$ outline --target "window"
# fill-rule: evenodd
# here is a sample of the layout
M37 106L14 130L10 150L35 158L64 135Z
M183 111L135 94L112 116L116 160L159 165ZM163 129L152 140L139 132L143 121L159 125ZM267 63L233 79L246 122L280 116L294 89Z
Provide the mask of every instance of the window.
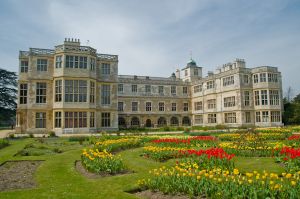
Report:
M236 123L236 113L225 113L225 123Z
M197 111L198 111L203 109L202 102L203 101L198 101L200 102L194 102L194 110Z
M95 112L90 112L90 127L95 127Z
M37 59L37 71L47 71L47 59Z
M95 103L95 82L90 81L90 103Z
M101 104L104 105L110 105L110 85L102 85L101 88L102 88L101 91Z
M124 102L118 102L118 111L122 112L123 110L124 112Z
M261 90L261 105L268 105L268 95L267 90Z
M251 113L249 112L245 112L245 122L247 123L251 123Z
M188 70L185 70L185 76L188 76Z
M196 67L194 70L194 76L198 76L198 69Z
M203 124L203 115L195 115L194 120L196 125L199 124Z
M62 56L56 56L56 60L55 65L56 68L61 68L62 66Z
M152 111L152 106L151 102L146 102L146 111Z
M208 114L208 123L216 123L217 122L216 118L216 114Z
M171 86L171 93L172 95L176 95L176 86Z
M61 120L62 112L55 112L55 128L61 128Z
M95 70L96 64L96 59L92 58L90 60L90 70L93 71Z
M259 91L254 91L255 101L255 105L258 106L260 105L260 100Z
M66 60L65 67L68 68L74 68L74 62L75 64L74 56L72 56L66 55ZM78 68L78 64L77 62L77 66ZM78 62L78 57L77 60Z
M65 80L65 102L87 102L87 81L85 80Z
M256 122L261 122L261 113L260 112L256 112Z
M198 86L194 86L194 93L198 93L202 91L202 85L196 85Z
M62 80L55 80L55 102L61 102L62 100Z
M223 86L227 86L235 84L234 83L234 76L231 76L223 78Z
M135 117L134 116L131 120L131 126L135 126L138 127L140 125L139 118Z
M183 111L188 111L189 110L188 103L183 103Z
M262 122L269 122L269 112L267 111L262 111Z
M20 94L19 103L22 104L27 104L27 98L28 88L28 84L20 84Z
M207 100L207 107L208 109L212 109L216 108L216 99L209 99L211 100Z
M159 93L160 95L164 95L164 86L160 86L158 87Z
M101 115L102 117L102 119L101 122L102 120L101 125L103 127L110 127L110 113L102 113Z
M109 75L110 73L110 64L106 63L102 63L101 72L102 70L101 74L105 75Z
M278 82L278 74L270 73L268 73L268 82Z
M279 91L277 90L269 90L270 101L270 105L279 105Z
M250 106L250 92L248 91L244 91L244 106Z
M81 68L86 69L87 67L87 57L83 57L81 56L79 57L80 61L79 68Z
M164 102L159 102L159 111L165 111L165 106Z
M137 93L137 85L132 85L132 91L133 93Z
M20 69L21 73L27 73L28 71L28 61L21 61L21 64Z
M188 88L187 87L183 87L183 94L188 94Z
M209 81L205 84L207 84L207 91L209 89L213 89L214 87L214 81Z
M138 102L132 102L132 111L138 111Z
M124 84L118 84L118 93L123 93L124 90L123 85Z
M235 96L231 96L233 97L228 97L224 98L224 107L234 107L235 105Z
M36 115L36 128L46 128L46 113L44 112L37 112Z
M249 75L243 75L243 80L244 84L249 84Z
M87 69L87 57L85 56L74 56L66 55L66 63L65 67L68 68L76 68Z
M172 111L176 111L177 109L177 104L176 103L172 103L171 105L171 109Z
M266 73L260 73L260 82L266 82Z
M149 94L150 92L151 94L151 85L145 85L145 92Z
M172 126L178 126L179 124L179 122L177 118L176 117L172 117L170 120L171 127Z
M65 112L65 128L83 128L87 127L87 112Z
M258 83L259 82L258 79L258 74L254 74L253 77L253 81L254 83Z
M271 111L271 122L281 122L281 116L280 111Z
M46 83L37 83L36 86L36 103L46 103Z

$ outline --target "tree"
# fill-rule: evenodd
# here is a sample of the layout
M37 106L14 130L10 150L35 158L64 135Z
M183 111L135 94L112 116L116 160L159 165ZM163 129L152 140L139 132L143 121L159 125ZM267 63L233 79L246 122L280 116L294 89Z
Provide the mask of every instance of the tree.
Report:
M296 97L294 97L293 102L296 103L300 103L300 94L296 95Z
M289 86L287 91L286 94L286 98L288 102L291 102L293 94L293 88L292 90L291 86Z
M17 75L15 72L11 72L4 69L0 68L0 123L11 123L16 114L16 110L17 80Z

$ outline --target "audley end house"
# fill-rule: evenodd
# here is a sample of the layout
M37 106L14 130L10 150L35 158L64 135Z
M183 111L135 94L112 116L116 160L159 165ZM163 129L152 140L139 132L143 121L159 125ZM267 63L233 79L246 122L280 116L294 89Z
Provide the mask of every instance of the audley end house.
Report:
M51 49L30 48L29 51L20 51L19 58L20 65L19 70L17 119L16 132L29 132L33 133L54 131L58 134L67 133L95 132L103 130L115 130L119 128L140 127L181 126L214 126L220 124L228 126L282 126L281 114L283 109L282 98L282 87L281 74L276 67L262 66L247 68L244 59L237 59L220 67L214 72L209 72L205 78L202 74L202 67L197 66L196 62L191 59L181 70L177 70L168 77L159 77L128 75L118 75L118 55L99 54L96 49L88 46L81 46L79 39L65 39L64 43Z

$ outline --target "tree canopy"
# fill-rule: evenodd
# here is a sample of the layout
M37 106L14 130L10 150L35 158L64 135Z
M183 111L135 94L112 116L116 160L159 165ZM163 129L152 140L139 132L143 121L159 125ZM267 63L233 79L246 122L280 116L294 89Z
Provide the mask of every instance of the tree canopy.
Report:
M17 94L17 75L15 72L11 72L4 69L0 68L0 125L6 124L8 123L12 123L14 117L15 117L16 112L16 108L17 102L16 104Z

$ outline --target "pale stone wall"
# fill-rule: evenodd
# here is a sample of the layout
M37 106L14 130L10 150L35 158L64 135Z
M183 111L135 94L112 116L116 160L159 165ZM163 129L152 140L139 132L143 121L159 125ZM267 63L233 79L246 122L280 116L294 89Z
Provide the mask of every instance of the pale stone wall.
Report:
M132 127L132 120L138 118L138 126L142 127L175 126L189 125L206 126L224 125L231 126L280 126L283 122L271 122L271 113L278 110L281 114L283 110L281 73L274 67L264 66L246 69L244 60L238 59L231 63L225 64L214 73L210 72L207 77L202 77L202 68L197 66L192 59L181 72L179 70L167 78L157 77L118 75L118 55L98 54L95 48L81 46L79 41L66 40L62 45L55 46L54 50L32 48L28 51L20 51L19 61L28 60L28 73L19 73L19 85L24 83L28 85L27 104L18 103L17 114L17 132L45 132L54 131L59 134L64 133L72 133L95 132L105 130L116 130L120 127ZM65 80L87 80L87 102L65 102ZM65 112L87 112L87 126L83 128L77 128L67 129L65 125ZM267 90L269 99L270 90L279 90L279 105L255 105L254 91ZM87 68L65 68L66 55L87 57ZM46 104L36 104L36 86L37 82L45 82L47 86ZM110 103L106 105L101 105L102 85L110 85ZM36 115L39 111L46 113L46 128L36 128ZM62 102L55 102L55 80L62 80ZM37 71L37 59L48 59L47 71ZM256 122L256 112L268 112L270 120ZM254 83L253 75L265 73L268 81ZM231 107L224 107L224 98L235 96L235 105ZM104 127L102 124L102 113L110 113L110 126ZM91 82L95 82L95 103L90 102L90 88ZM55 128L55 112L61 112L61 127ZM223 79L230 76L234 77L234 84L223 86ZM235 121L231 123L226 123L225 114L235 114ZM102 64L110 64L110 74L102 74ZM90 112L95 112L95 127L90 126ZM278 82L269 82L268 73L277 75ZM208 108L207 102L211 99L216 99L215 108ZM62 56L61 68L56 68L56 56ZM249 105L245 106L244 91L249 91ZM216 114L216 123L210 123L208 118L209 114ZM202 101L202 110L195 110L195 102ZM132 102L138 102L138 111L132 111ZM152 111L146 111L146 102L152 102ZM91 70L91 58L96 60L95 70ZM118 102L123 102L124 106L122 111L118 111ZM159 111L159 105L162 101L165 105L163 111ZM176 94L171 93L171 86L176 86ZM207 89L208 82L213 82L213 88ZM132 85L137 85L137 92L132 92ZM176 103L176 111L172 111L172 103ZM145 92L146 85L150 85L150 92ZM195 92L195 88L201 86L201 92ZM188 103L188 111L183 108L184 103ZM119 92L118 87L122 83L123 91ZM163 93L158 92L162 85ZM183 93L184 88L187 88L187 93ZM161 120L166 123L160 124Z

